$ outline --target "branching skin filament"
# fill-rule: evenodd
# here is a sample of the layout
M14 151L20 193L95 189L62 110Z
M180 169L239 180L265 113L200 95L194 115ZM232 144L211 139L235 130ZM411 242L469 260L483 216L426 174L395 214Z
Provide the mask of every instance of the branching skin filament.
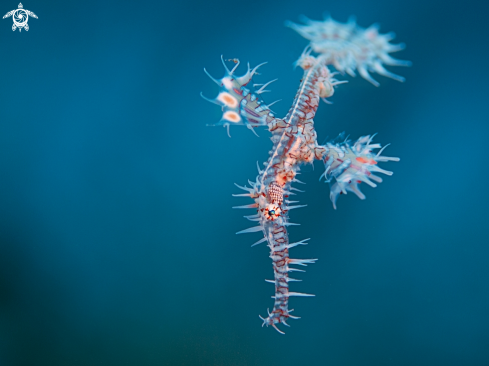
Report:
M223 112L221 121L217 125L225 126L229 132L230 125L244 125L252 131L259 126L266 126L271 133L272 148L263 168L258 167L259 174L253 182L249 181L250 187L236 185L246 193L234 195L252 198L254 203L234 208L253 209L256 213L244 217L258 224L236 234L260 232L265 236L252 246L266 242L270 249L270 257L273 263L274 280L265 280L275 285L274 307L263 320L263 325L272 326L280 333L277 323L287 324L289 318L298 319L287 306L290 296L310 296L314 295L289 291L289 282L300 281L288 276L290 271L304 272L292 265L304 266L314 263L317 259L290 259L288 250L298 245L307 245L307 238L290 244L287 227L295 224L289 222L288 211L303 207L288 199L297 190L292 184L301 182L297 178L301 165L319 160L325 164L325 170L320 179L324 178L330 185L330 198L335 207L338 195L353 191L361 200L366 198L358 187L362 182L374 187L383 180L373 173L393 174L378 167L378 162L399 161L399 158L382 156L381 145L372 142L373 136L363 136L353 143L342 136L324 145L318 145L313 120L320 101L332 96L337 85L344 83L335 79L334 75L347 73L354 76L356 71L375 86L379 85L369 73L373 72L401 81L405 79L386 70L383 65L409 66L410 62L393 59L389 53L401 50L405 46L389 44L394 34L380 34L376 25L363 30L352 18L346 23L339 23L329 18L323 21L305 20L305 25L287 23L310 42L296 63L305 71L291 108L284 118L277 118L270 109L259 97L273 80L263 85L249 86L261 63L252 70L249 65L246 73L240 77L235 74L240 62L234 59L235 65L230 71L224 59L225 76L219 80L209 76L220 88L218 96L214 99L203 98L220 106ZM330 71L333 66L337 72Z

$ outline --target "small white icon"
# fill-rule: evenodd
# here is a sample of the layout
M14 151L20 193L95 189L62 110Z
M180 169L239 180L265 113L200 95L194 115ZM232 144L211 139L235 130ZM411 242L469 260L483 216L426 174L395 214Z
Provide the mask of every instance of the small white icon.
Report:
M31 16L37 19L38 17L33 12L23 9L23 7L22 3L19 3L18 8L9 12L5 15L4 14L3 19L12 16L14 25L13 23L12 30L15 31L18 27L19 33L23 27L27 32L29 29L29 27L27 23L28 21L29 16Z

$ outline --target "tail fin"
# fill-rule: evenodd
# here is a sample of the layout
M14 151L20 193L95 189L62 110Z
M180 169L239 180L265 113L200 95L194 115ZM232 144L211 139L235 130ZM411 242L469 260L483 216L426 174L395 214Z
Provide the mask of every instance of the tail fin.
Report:
M325 21L313 21L303 16L304 25L289 22L285 24L310 41L310 46L314 52L321 54L326 64L331 64L340 72L346 72L354 77L356 69L364 79L379 87L378 82L372 78L369 72L375 72L381 75L403 82L404 78L392 73L384 68L383 64L395 66L410 66L411 62L392 58L389 53L400 51L405 48L404 44L394 44L388 43L396 36L393 32L381 35L378 30L379 26L374 24L367 28L362 28L357 25L354 16L346 23L337 22L328 16Z

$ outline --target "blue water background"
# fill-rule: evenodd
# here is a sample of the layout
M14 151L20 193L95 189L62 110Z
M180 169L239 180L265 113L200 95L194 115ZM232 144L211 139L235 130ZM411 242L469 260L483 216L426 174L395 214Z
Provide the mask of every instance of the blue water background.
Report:
M23 6L40 17L29 20L30 32L11 32L12 19L0 20L0 366L161 365L308 365L489 366L488 106L488 2L478 1L411 0L279 1L54 1L26 1ZM339 77L351 81L337 89L332 106L321 104L315 122L320 142L345 130L353 138L377 132L376 141L392 144L384 154L401 157L401 162L381 165L395 173L376 188L364 187L368 199L362 202L353 195L340 196L336 212L329 201L329 186L317 181L324 168L320 164L302 169L306 192L296 197L308 207L290 212L292 221L302 225L290 229L291 241L312 237L308 246L292 249L292 258L319 258L292 286L293 291L317 294L315 298L293 298L290 305L302 319L291 323L284 336L262 326L258 316L273 306L273 286L263 280L274 275L266 246L250 248L260 234L234 235L251 224L232 206L249 203L230 194L239 192L233 183L243 184L256 176L256 162L265 160L271 144L264 129L258 138L244 128L232 128L230 140L223 128L205 126L220 120L219 108L201 99L199 92L214 98L218 87L202 72L205 66L216 78L223 75L220 55L256 64L268 60L256 82L279 78L264 101L284 100L273 108L280 115L286 115L302 74L291 66L308 42L283 24L287 20L298 21L300 14L319 20L325 10L342 22L354 13L362 27L379 21L383 32L396 31L396 41L407 43L407 49L394 56L414 62L412 68L389 68L407 79L404 84L376 75L382 85L377 89L361 78ZM1 0L1 15L17 7L17 2Z

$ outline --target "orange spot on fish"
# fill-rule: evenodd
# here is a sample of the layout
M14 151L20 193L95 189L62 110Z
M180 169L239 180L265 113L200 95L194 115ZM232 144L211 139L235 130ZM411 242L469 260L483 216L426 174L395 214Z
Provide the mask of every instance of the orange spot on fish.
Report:
M219 94L217 99L227 106L232 108L236 108L238 106L238 102L237 99L230 94L225 92L223 92Z
M237 123L238 121L239 123L241 119L239 115L235 112L234 112L229 111L224 113L223 118L229 121Z
M373 159L368 159L361 157L357 157L356 160L361 163L366 164L372 165L376 165L378 163Z

